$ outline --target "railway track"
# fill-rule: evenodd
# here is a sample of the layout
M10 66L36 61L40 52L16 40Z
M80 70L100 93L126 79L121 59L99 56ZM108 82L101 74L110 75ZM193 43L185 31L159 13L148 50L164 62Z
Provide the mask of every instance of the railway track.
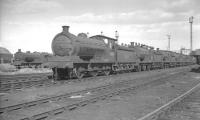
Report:
M173 77L178 74L177 72L177 74L160 76L144 82L142 83L137 83L136 85L135 81L131 80L123 81L112 84L110 84L103 86L95 88L92 88L81 91L60 95L29 102L23 103L16 105L4 107L0 108L0 113L3 119L5 116L9 116L9 117L5 119L16 120L45 120L57 115L61 114L67 111L69 111L68 112L95 102L109 98L113 96L118 95L124 93L135 91L137 90L146 88L147 86L151 86L161 84L166 81L162 80L165 78Z
M100 79L104 79L112 76L104 76L88 77L80 79L70 79L66 80L54 81L52 78L52 74L50 73L44 74L44 73L42 74L29 74L13 76L14 75L6 75L0 76L0 93L3 92L8 92L12 91L17 90L28 88L35 87L48 87L58 85L62 85L66 84L71 83L83 82L92 80L95 81ZM116 76L117 78L117 75Z
M184 111L183 107L188 104L191 104L188 106L193 107L189 112L186 108L185 111L191 113L195 112L200 113L200 83L198 84L186 92L184 93L172 100L155 110L140 118L137 120L160 120L169 119L169 115L173 113L171 112L178 108L183 111ZM198 119L190 119L193 120L199 120L199 119L200 118L198 114ZM175 120L173 117L172 120ZM193 106L190 105L194 104L193 105ZM179 120L181 119L176 119ZM192 114L188 114L190 115ZM185 120L184 118L183 120ZM195 110L196 108L196 111ZM185 115L184 116L185 118Z
M11 75L0 75L0 92L3 92L15 90L19 89L28 88L35 86L41 86L50 84L52 81L52 79L50 79L50 76L52 76L52 73L36 73L32 74L27 74Z
M176 104L172 107L171 108L171 109L166 112L165 113L164 115L159 117L158 119L162 119L179 120L199 120L200 118L200 89L199 89L195 91L187 97L180 102Z
M80 79L72 79L66 80L54 81L52 78L52 73L39 73L37 74L30 74L12 75L0 75L0 93L3 92L7 92L24 89L34 87L48 87L57 85L61 85L70 83L83 82L92 80L95 81L101 79L105 79L112 76L104 76L88 77ZM121 74L117 74L116 77L120 75ZM128 74L130 73L125 73Z
M50 73L44 74L44 73L42 74L29 74L13 76L9 75L0 76L1 81L0 82L0 92L8 92L10 91L23 89L27 88L36 87L49 87L55 85L61 85L71 83L82 82L92 80L104 79L108 77L109 76L102 76L92 77L88 77L80 79L72 79L66 80L54 81L52 78L52 74Z

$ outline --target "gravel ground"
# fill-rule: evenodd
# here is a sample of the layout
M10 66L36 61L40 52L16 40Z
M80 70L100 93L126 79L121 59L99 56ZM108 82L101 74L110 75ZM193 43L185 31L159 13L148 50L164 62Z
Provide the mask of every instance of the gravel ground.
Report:
M54 118L51 119L54 120L135 120L154 110L159 107L168 102L174 98L185 92L200 82L200 74L191 72L185 72L180 74L181 75L176 77L172 79L170 79L166 78L166 80L163 84L152 87L149 87L143 90L131 93L128 93L110 98L110 99L98 102L94 104L90 105L87 106L74 111L63 114Z
M26 89L18 92L8 93L5 94L3 92L0 96L1 107L3 106L12 105L16 104L30 101L35 100L42 98L48 97L52 95L57 95L66 93L71 92L73 92L85 89L99 86L104 85L109 83L113 83L123 79L124 80L136 79L141 78L149 77L165 74L174 74L181 70L187 69L191 67L185 67L183 68L177 68L161 70L152 71L148 72L148 71L137 73L129 73L118 75L115 77L111 77L109 78L96 81L88 81L79 83L75 83L64 85L48 87L40 88L36 88Z

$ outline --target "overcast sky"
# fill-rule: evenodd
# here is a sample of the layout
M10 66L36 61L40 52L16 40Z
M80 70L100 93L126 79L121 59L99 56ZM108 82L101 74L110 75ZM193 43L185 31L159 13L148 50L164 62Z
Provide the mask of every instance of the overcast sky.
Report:
M101 30L105 36L114 37L114 31L119 30L119 43L128 43L133 41L149 45L163 49L167 49L168 45L167 34L171 35L171 50L179 50L181 47L190 48L190 39L188 18L194 15L193 34L193 48L195 49L200 48L200 0L0 0L0 46L5 47L13 53L17 51L17 49L22 49L22 51L28 51L51 52L51 43L54 36L62 30L61 26L66 25L70 25L70 32L76 35L81 32L89 32L89 36L100 34Z

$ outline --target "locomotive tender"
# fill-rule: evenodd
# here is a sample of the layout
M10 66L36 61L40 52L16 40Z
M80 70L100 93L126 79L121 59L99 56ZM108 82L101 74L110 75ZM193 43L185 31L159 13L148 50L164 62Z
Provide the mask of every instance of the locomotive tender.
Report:
M159 68L161 69L164 68L175 67L189 65L194 63L194 59L192 57L181 54L176 53L169 51L163 51L158 49L156 50L152 47L141 44L138 44L131 41L131 45L122 46L117 44L117 39L116 39L101 35L96 35L88 38L86 34L82 33L78 34L78 36L73 35L69 31L69 26L63 26L63 31L55 36L52 42L52 49L54 56L48 59L48 65L52 68L54 75L54 79L64 79L76 77L77 78L81 78L86 75L96 76L99 74L109 75L110 73L114 73L128 71L142 71Z

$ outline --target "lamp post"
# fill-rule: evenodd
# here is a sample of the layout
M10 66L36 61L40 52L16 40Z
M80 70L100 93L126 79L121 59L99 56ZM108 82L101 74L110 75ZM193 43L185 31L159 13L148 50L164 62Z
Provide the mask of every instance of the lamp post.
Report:
M168 40L168 49L170 52L170 43L171 35L167 34Z
M119 35L118 31L115 31L115 36L116 40L114 44L115 46L115 64L117 64L118 58L117 60L117 55L118 43L117 45L118 41Z
M193 35L192 30L193 21L194 17L192 15L190 18L189 16L190 29L190 52L192 52L193 47L192 44L192 40L193 38L192 33Z

